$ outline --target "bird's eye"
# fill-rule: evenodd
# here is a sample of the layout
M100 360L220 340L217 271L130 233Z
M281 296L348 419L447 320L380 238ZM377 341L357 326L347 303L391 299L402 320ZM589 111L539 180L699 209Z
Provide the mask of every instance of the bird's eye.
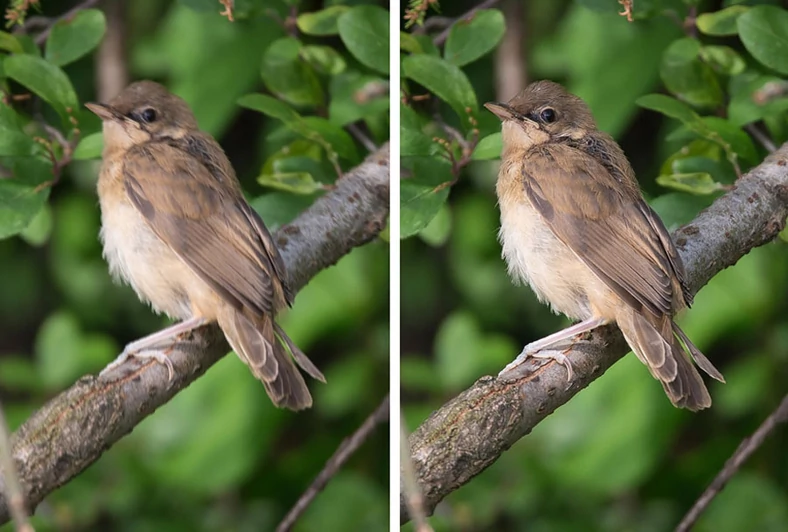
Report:
M146 123L150 123L156 120L157 116L156 111L152 108L147 108L142 110L139 115L141 120Z
M540 120L544 123L552 123L557 119L555 111L551 108L544 108L540 113Z

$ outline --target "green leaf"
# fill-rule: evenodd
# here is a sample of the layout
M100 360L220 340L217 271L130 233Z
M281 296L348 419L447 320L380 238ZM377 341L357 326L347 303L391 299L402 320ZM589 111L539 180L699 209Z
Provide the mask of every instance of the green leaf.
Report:
M354 161L358 155L355 145L351 137L339 126L321 117L303 117L282 102L268 96L260 94L250 94L242 97L238 100L239 105L256 110L283 121L288 128L305 137L320 144L329 151L329 158L332 151L340 156Z
M711 66L714 71L726 76L734 76L743 72L746 68L746 64L744 60L736 51L729 47L725 46L703 46L700 51L700 55L701 59Z
M470 63L480 58L495 48L503 37L506 28L503 13L495 9L478 10L470 19L462 19L452 25L446 43L444 54L446 60L457 66L462 66Z
M102 131L85 136L80 140L73 153L73 159L78 160L95 159L100 157L103 149L103 136Z
M106 20L102 11L95 9L88 9L79 12L73 17L59 20L54 26L46 42L45 59L55 65L63 66L77 60L91 51L100 43L106 30Z
M68 121L68 115L76 112L78 104L78 99L69 79L61 69L43 59L29 55L13 55L5 59L4 64L6 75L26 87L52 106L60 114L64 121Z
M684 38L673 42L664 52L660 68L660 74L667 88L681 99L694 106L712 108L721 105L723 101L723 93L718 81L711 67L699 60L701 45L696 39Z
M737 21L737 25L740 37L746 49L751 53L753 57L764 65L783 74L788 74L788 11L774 6L756 6L740 16Z
M501 157L502 143L502 132L496 132L481 139L474 150L472 157L473 160L482 160L495 159Z
M45 203L50 191L49 187L37 192L34 187L20 182L15 179L0 179L0 239L17 234L25 229L42 208Z
M23 53L23 49L22 45L16 37L8 32L0 31L0 50L2 50L16 54Z
M717 182L707 173L690 173L688 174L682 174L662 175L657 177L656 182L662 186L685 192L702 195L712 193L723 189L723 185Z
M353 8L339 17L338 24L340 37L347 48L354 57L364 65L385 74L389 74L389 15L387 11L377 6L365 6L361 5Z
M379 77L363 74L357 71L347 71L332 78L329 87L330 100L329 109L329 121L341 126L363 119L375 117L387 117L390 104L388 96L387 81Z
M403 239L418 233L428 225L436 215L448 197L449 189L453 179L449 163L445 160L431 157L409 159L404 166L412 166L413 177L401 180L400 184L401 190L400 196L401 204L400 237Z
M48 241L53 227L53 218L50 206L45 203L43 206L33 218L25 229L20 233L20 237L24 239L29 244L36 247L40 247Z
M700 116L687 105L680 101L668 96L659 94L649 94L641 97L636 100L636 104L644 108L650 109L661 113L667 116L678 120L684 123L700 123Z
M430 222L418 235L424 242L433 247L439 247L445 244L451 234L452 220L451 211L445 202L440 208L437 214Z
M788 110L788 97L775 98L764 104L756 102L753 96L758 91L762 89L767 83L774 82L781 83L780 77L772 76L766 76L754 71L749 71L731 79L729 90L730 94L730 100L728 106L728 118L733 124L740 126L772 116L778 117Z
M329 7L322 10L309 13L300 14L297 18L296 23L299 30L306 34L320 36L334 35L339 33L338 24L338 20L342 14L348 11L348 6L339 5Z
M250 204L263 219L269 229L273 232L278 228L293 221L299 214L313 203L315 196L311 196L287 193L283 192L275 192L260 196L252 200Z
M0 123L0 156L31 156L43 152L42 146L37 143L29 136L14 128L8 127Z
M312 194L323 189L323 185L315 181L311 174L304 172L296 172L292 173L265 174L258 177L258 183L264 186L296 194Z
M310 116L301 118L304 125L292 128L307 138L323 143L327 143L339 156L351 160L357 159L358 155L354 141L346 131L339 126L330 122L322 117Z
M250 109L258 111L269 116L280 120L286 123L300 118L299 114L284 102L263 94L247 94L238 99L237 103L241 106Z
M416 54L424 53L424 50L419 40L415 36L410 33L401 30L399 44L400 42L400 49L405 52Z
M403 75L422 85L441 99L448 103L463 120L463 123L468 123L468 115L477 113L478 105L475 92L470 82L464 73L456 66L440 58L424 55L413 55L405 58L402 63Z
M735 35L738 31L737 26L737 19L751 8L748 6L735 5L725 8L718 11L699 15L696 20L696 25L701 32L708 35L719 36Z
M316 106L322 104L323 100L322 89L313 68L300 58L301 42L291 37L286 37L273 42L264 53L261 70L263 81L270 91L289 103L300 106Z
M699 130L698 134L721 144L726 151L730 150L743 159L753 164L756 163L758 158L756 149L752 140L742 129L728 120L719 117L709 116L702 119L703 123L709 132Z
M449 188L446 184L435 186L422 184L412 180L403 180L400 185L401 209L401 238L403 239L416 234L427 226L436 215L448 197Z
M317 71L321 73L334 76L346 70L346 64L344 58L335 50L331 47L327 46L308 45L301 48L301 58L311 65Z

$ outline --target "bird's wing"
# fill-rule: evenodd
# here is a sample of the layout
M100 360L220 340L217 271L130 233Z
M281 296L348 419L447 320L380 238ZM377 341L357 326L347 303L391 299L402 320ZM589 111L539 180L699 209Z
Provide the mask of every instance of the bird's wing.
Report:
M244 200L237 186L226 182L231 176L215 174L197 158L184 151L163 143L149 143L130 149L124 163L125 188L131 202L158 236L221 297L237 308L246 308L258 315L275 312L284 302L284 266L268 231L259 217Z
M645 308L655 315L673 314L674 283L682 283L683 267L673 244L660 219L646 203L635 188L623 186L619 177L594 160L582 170L577 163L577 153L573 148L562 145L554 145L528 158L522 165L523 184L527 198L540 213L555 235L564 243L622 299L636 309Z

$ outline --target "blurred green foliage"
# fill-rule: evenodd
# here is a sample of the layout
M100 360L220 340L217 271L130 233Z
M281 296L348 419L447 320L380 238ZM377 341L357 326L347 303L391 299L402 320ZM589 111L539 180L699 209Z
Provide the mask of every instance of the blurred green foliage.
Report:
M289 335L323 369L329 384L311 383L315 407L299 414L274 409L261 386L235 356L228 356L109 450L95 465L45 499L32 522L40 530L272 530L339 446L381 402L388 384L388 245L379 241L358 249L315 277L297 296L293 309L280 318ZM167 324L139 302L130 288L112 284L98 242L99 218L95 186L102 143L99 121L81 105L96 98L95 81L101 67L96 48L111 28L101 10L90 9L55 24L41 48L17 26L0 33L0 171L0 396L13 429L46 401L86 373L97 373L127 343ZM346 132L351 123L378 146L388 139L388 11L373 1L236 0L233 23L218 14L223 8L216 0L126 1L123 16L130 78L159 80L190 103L202 128L215 136L226 150L252 202L272 230L296 217L336 180L338 174L362 162L369 148ZM310 506L295 530L382 530L388 528L388 428L380 427ZM26 18L59 16L78 3L41 1L41 12L31 11ZM71 147L74 155L57 184L47 186ZM61 144L45 123L64 138Z
M494 189L501 143L499 120L480 106L487 101L506 101L515 94L496 94L497 60L495 55L505 31L516 31L515 16L521 17L520 49L529 79L555 79L588 102L601 128L615 136L631 160L648 198L671 230L687 222L768 153L744 126L753 126L778 146L788 139L787 65L788 13L779 1L641 0L634 2L633 23L615 13L623 8L616 0L500 2L503 13L491 8L451 26L444 44L432 40L443 30L437 17L459 17L479 2L440 2L441 13L426 12L427 34L404 13L401 39L402 73L401 141L405 178L402 183L402 401L407 425L412 431L434 410L483 375L496 374L525 344L569 324L565 318L553 315L524 287L512 288L497 242L498 218ZM436 530L618 530L671 531L741 442L779 403L788 383L788 257L783 240L756 249L717 276L697 295L693 308L678 318L684 330L726 376L727 384L709 383L714 406L698 415L674 408L643 366L631 354L552 415L488 469L441 502L430 521ZM778 429L717 497L697 525L698 531L788 530L788 431Z

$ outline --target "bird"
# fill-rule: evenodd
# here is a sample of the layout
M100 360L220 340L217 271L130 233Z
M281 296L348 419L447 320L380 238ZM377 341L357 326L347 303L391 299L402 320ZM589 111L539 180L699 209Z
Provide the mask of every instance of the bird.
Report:
M587 104L558 83L544 80L532 83L507 103L489 102L484 106L502 121L502 156L496 186L501 222L499 238L511 278L528 284L541 302L548 302L554 312L565 315L578 323L525 346L519 356L499 373L499 378L511 377L528 357L549 358L565 366L570 381L573 367L565 352L554 348L604 324L616 323L633 352L661 384L672 405L694 411L710 407L712 399L695 365L715 379L724 383L723 376L672 319L679 310L690 306L694 297L688 285L682 260L662 221L644 200L633 170L622 149L611 136L599 129Z
M104 255L114 279L131 285L141 301L149 303L153 310L180 322L130 344L105 372L131 357L154 359L167 367L171 381L174 367L165 353L153 347L174 343L183 335L200 326L216 321L233 350L261 382L274 405L296 411L312 406L312 396L296 364L311 377L325 383L324 376L274 320L276 313L294 302L284 263L266 225L245 199L234 169L220 145L211 135L200 130L194 114L186 102L156 82L138 80L124 89L108 103L86 103L86 107L101 119L104 144L97 188L101 213L100 237Z

